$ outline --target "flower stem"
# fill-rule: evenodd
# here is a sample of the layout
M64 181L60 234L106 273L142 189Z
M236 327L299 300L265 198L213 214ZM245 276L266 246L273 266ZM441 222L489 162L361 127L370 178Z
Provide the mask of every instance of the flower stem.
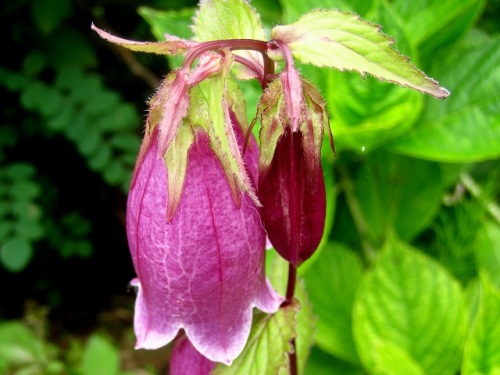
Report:
M294 264L290 262L289 264L289 268L287 286L286 295L286 299L282 306L290 305L292 302L294 297L296 281L297 272L297 268ZM289 364L290 368L290 375L298 375L297 368L296 343L296 341L294 337L290 342Z

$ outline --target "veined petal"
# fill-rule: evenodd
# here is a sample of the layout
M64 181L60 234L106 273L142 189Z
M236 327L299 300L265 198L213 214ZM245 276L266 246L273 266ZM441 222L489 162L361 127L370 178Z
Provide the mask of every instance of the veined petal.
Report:
M290 262L297 266L310 257L320 243L324 229L326 210L326 196L323 176L320 164L314 187L310 185L307 176L308 171L303 146L304 140L301 131L295 132L288 129L284 135L279 139L269 171L263 177L259 175L259 184L258 195L262 205L261 214L269 239L280 255Z
M247 194L243 194L240 207L236 205L220 163L209 146L206 134L201 129L195 132L195 141L189 150L186 176L181 198L175 216L167 224L166 215L168 175L163 159L157 159L158 145L155 132L138 172L135 184L130 192L127 207L127 232L131 253L138 279L135 283L139 290L136 303L136 315L134 320L138 348L157 348L172 340L180 328L184 328L187 336L195 348L210 360L230 364L243 349L249 334L254 306L266 312L276 312L282 300L271 288L264 275L265 237L256 206Z
M110 42L133 51L138 52L154 53L163 55L182 54L186 52L187 48L184 42L180 39L174 40L168 40L164 42L145 42L133 41L114 36L98 28L92 22L91 29L97 32L100 37Z
M171 375L210 375L216 364L200 354L193 346L187 337L182 336L175 342L170 360L169 373Z

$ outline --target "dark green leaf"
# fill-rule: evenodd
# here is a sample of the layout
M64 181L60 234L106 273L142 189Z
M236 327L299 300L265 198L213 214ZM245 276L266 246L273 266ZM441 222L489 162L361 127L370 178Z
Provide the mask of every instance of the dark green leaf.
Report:
M361 211L369 227L371 238L375 243L383 243L385 236L394 229L402 239L412 239L429 224L439 208L442 191L441 179L439 166L435 163L400 156L387 153L373 153L359 171L355 189Z
M31 259L33 250L31 244L25 239L21 237L14 237L2 244L0 248L0 260L5 268L12 272L18 272L23 270L27 266Z
M422 158L445 162L469 162L500 157L500 36L488 38L478 36L472 37L459 44L439 61L434 72L452 92L451 96L443 102L427 100L423 116L409 132L390 142L389 148L398 152Z

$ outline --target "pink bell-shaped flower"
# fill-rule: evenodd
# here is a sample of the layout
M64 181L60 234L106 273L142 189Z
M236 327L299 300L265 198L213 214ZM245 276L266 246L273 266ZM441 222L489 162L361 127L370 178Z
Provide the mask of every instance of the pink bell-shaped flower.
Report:
M250 331L253 306L267 313L276 312L283 299L273 291L264 274L265 235L255 203L246 193L242 194L239 207L235 201L221 164L210 147L208 136L200 127L192 133L193 143L188 147L186 173L179 202L173 218L167 220L167 204L169 171L163 158L159 158L158 129L154 129L150 140L144 142L129 195L127 207L127 232L130 249L137 277L130 283L138 289L135 311L134 326L137 339L136 348L154 349L167 344L175 338L179 330L183 328L191 344L208 360L230 364L243 350ZM245 154L249 175L255 184L257 176L257 147L254 141ZM241 130L236 129L241 144Z
M209 360L198 352L193 346L187 337L181 336L180 338L176 339L170 359L169 372L170 375L210 375L216 365L216 363Z

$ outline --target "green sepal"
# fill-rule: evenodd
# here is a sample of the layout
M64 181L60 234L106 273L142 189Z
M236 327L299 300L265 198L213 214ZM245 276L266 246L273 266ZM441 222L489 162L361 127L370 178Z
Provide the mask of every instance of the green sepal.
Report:
M188 152L195 139L194 133L188 122L184 120L177 132L176 136L171 143L164 158L166 168L168 175L168 189L166 213L167 222L169 222L174 216L181 198L188 164Z
M226 85L227 75L233 59L227 59L227 61L219 74L203 81L191 89L191 101L188 113L189 120L193 126L201 126L207 133L209 137L209 143L211 148L219 160L224 171L237 206L240 204L241 196L241 192L246 192L257 204L258 202L255 192L245 168L244 163L233 128L231 120L231 111L226 95L227 90ZM239 112L238 117L235 116L238 121L242 115ZM231 56L229 52L227 56Z

